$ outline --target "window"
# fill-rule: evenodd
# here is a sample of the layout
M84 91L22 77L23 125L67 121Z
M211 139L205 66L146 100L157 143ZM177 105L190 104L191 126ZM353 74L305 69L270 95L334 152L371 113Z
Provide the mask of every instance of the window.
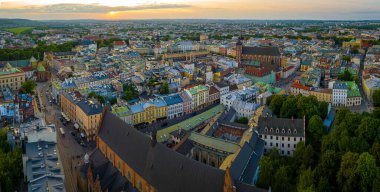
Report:
M294 137L294 141L296 141L296 137Z
M282 149L282 155L284 155L284 151Z
M290 141L290 137L288 137L288 141Z
M270 146L272 146L272 142L271 141Z
M270 136L270 139L273 139L273 136Z
M284 141L284 137L282 137L282 141Z
M278 143L276 143L276 147L278 147Z
M296 148L296 144L294 144L294 148Z
M284 143L282 143L282 147L284 147Z
M290 148L290 144L288 144L288 148Z
M276 140L278 140L278 136L276 136Z
M287 154L290 155L290 151L287 151Z

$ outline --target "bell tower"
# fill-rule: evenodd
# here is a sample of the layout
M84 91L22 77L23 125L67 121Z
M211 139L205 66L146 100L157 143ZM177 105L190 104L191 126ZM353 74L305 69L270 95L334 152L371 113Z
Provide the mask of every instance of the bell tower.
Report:
M238 63L238 67L240 67L241 61L241 57L242 53L243 43L241 42L242 38L242 36L241 34L236 44L236 62Z

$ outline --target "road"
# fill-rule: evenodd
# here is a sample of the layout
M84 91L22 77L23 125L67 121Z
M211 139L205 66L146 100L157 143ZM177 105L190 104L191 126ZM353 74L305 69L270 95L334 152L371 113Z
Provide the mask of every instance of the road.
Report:
M364 93L363 88L362 82L364 66L365 62L366 54L368 50L369 49L365 49L365 51L363 55L361 56L359 69L358 78L358 85L360 93L362 97L362 102L361 106L352 108L353 111L358 112L370 112L371 106L371 102L369 101L368 100Z
M78 191L77 186L77 180L75 170L78 166L79 160L84 157L85 152L91 151L91 147L83 147L79 144L74 136L69 133L74 130L72 124L65 126L62 124L59 118L61 113L59 106L56 105L49 102L50 89L49 85L52 83L48 82L45 82L43 83L37 83L37 91L41 104L41 113L37 114L39 116L45 119L46 123L50 124L51 123L55 124L57 131L57 145L59 154L62 164L63 169L65 176L65 185L66 191ZM64 137L58 129L62 127L65 131L65 135ZM76 136L79 136L79 133L76 133Z

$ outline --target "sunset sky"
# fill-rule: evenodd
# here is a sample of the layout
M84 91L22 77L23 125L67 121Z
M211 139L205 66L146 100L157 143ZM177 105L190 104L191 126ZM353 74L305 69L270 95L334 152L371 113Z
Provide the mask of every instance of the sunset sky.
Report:
M21 18L42 20L61 19L105 19L109 20L130 19L334 19L343 20L358 19L380 20L380 0L277 0L28 0L0 0L0 18Z

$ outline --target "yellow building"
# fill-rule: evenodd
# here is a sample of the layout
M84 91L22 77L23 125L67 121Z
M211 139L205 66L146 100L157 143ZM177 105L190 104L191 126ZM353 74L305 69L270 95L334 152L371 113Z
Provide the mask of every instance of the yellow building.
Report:
M0 86L1 90L3 90L7 87L14 91L19 90L21 87L21 85L24 81L25 83L25 72L18 68L16 68L12 67L8 62L0 71Z
M70 120L78 125L78 127L85 136L87 140L94 140L96 135L96 131L99 127L102 117L103 105L93 100L82 99L73 92L68 93L62 93L60 97L60 102L61 108L63 113L70 118Z
M92 100L82 100L77 103L76 108L76 121L79 125L79 129L86 135L87 140L95 140L96 132L100 125L102 117L103 108L102 104L100 104Z
M207 106L207 102L209 95L209 88L203 85L199 85L186 90L187 94L192 98L193 110L196 111L202 109Z
M312 95L316 97L319 102L324 101L330 103L331 103L332 99L332 90L330 89L320 89L318 90L314 90L310 91L310 95Z
M62 112L69 118L74 122L76 121L76 104L79 100L76 99L75 93L65 93L65 92L61 94L60 99L60 104Z
M373 94L376 90L380 90L380 79L374 78L370 76L364 76L362 79L363 90L368 100L372 101L373 99Z
M355 39L357 40L352 40L348 42L343 42L342 47L344 48L342 49L351 48L361 48L362 46L362 40L360 39Z
M166 119L167 115L167 107L165 101L159 98L156 98L156 99L145 102L138 103L134 105L130 106L131 114L132 112L132 117L133 125L145 124L149 124L155 122L159 120Z

